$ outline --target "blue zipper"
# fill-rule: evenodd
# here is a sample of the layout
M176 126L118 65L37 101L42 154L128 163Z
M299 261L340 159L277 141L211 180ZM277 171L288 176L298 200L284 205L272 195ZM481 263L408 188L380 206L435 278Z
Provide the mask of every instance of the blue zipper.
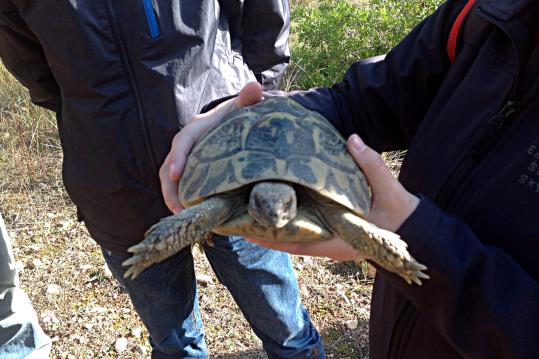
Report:
M151 0L143 0L143 3L147 21L151 38L153 39L158 37L160 33L159 32L156 16L153 5L153 1Z

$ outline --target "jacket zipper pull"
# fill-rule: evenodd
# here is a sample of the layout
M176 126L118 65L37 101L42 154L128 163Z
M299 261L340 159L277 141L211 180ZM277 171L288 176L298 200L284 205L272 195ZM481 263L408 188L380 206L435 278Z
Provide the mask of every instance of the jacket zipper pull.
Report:
M510 100L506 102L506 103L495 117L494 117L489 121L489 125L495 130L498 130L502 128L505 122L510 116L512 114L516 111L516 101Z
M505 124L507 119L516 111L516 106L517 102L512 100L508 100L499 112L493 117L488 121L488 127L485 132L480 141L475 145L470 153L471 157L477 158L483 156L491 143L496 139L497 132L501 130Z

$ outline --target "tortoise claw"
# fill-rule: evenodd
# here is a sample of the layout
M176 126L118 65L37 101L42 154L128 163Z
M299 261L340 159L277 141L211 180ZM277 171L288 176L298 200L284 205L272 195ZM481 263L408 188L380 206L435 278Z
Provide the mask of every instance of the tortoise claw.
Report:
M153 264L162 260L164 256L163 249L159 247L160 242L156 243L151 239L147 239L142 242L128 248L126 252L133 253L133 256L122 262L122 266L129 267L124 274L124 278L128 278L135 279L140 273Z
M138 254L140 255L135 255L128 259L123 262L121 266L129 267L124 274L124 278L134 279L143 271L155 262L149 258L148 260L147 255Z
M417 271L416 276L423 279L430 279L430 276L422 272L418 272Z
M406 275L401 275L406 281L409 285L410 284L414 283L420 286L422 285L422 283L421 279L430 279L430 276L425 273L421 271L427 269L427 267L421 264L416 262L413 266L412 271ZM417 269L417 268L421 268L422 269Z
M128 248L127 251L127 252L132 253L139 253L147 251L149 249L149 245L147 243L143 242L140 243L135 245Z
M141 273L143 269L136 269L139 267L131 266L124 274L124 278L127 278L133 280Z
M142 256L136 255L134 256L133 256L123 262L122 261L122 266L127 267L137 263L140 262L140 257Z

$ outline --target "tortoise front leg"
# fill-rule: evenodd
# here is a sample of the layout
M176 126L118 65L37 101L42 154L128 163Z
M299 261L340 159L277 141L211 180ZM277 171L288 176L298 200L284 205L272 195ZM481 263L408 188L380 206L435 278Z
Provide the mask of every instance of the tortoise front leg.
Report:
M344 240L348 242L368 259L371 259L387 270L395 273L405 279L408 284L414 283L421 285L421 279L427 279L430 277L422 271L428 268L414 259L407 250L407 244L395 233L385 230L379 228L373 224L350 212L345 212L338 215L342 218L339 225L335 228L336 233ZM336 219L329 219L328 220L333 221ZM330 214L330 216L337 214Z
M123 266L129 266L128 270L124 273L124 277L135 279L139 273L151 265L161 261L171 256L186 247L198 241L205 239L211 230L215 227L223 223L232 216L235 205L233 200L228 196L214 196L195 206L185 209L178 213L164 218L150 228L145 234L145 239L132 247L128 248L128 252L133 253L133 256L122 263Z
M428 268L414 259L407 250L407 244L395 233L382 229L360 217L344 207L329 201L316 193L310 193L311 197L315 197L316 206L313 206L318 209L318 214L334 233L342 239L348 242L365 257L374 261L387 270L395 273L405 279L408 284L414 283L421 285L421 279L427 279L430 277L422 271Z

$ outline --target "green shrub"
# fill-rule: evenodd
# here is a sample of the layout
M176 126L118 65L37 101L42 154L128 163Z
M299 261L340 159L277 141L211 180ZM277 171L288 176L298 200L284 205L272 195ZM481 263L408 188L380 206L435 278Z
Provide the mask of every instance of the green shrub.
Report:
M304 89L317 86L327 86L339 81L350 64L359 59L385 53L419 22L434 10L441 0L415 0L411 1L397 0L321 0L319 1L303 1L292 5L292 16L291 39L292 62L289 72L289 87Z

